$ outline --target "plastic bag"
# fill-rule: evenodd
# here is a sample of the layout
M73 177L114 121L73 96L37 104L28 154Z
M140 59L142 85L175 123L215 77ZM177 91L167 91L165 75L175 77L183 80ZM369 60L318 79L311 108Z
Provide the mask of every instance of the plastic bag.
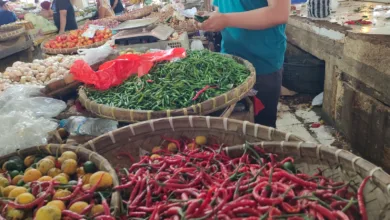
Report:
M323 102L323 97L324 93L323 92L321 93L314 98L312 102L312 106L322 106Z
M8 154L14 152L19 149L24 149L29 147L43 145L47 144L49 136L49 132L53 131L59 126L55 121L47 119L41 117L37 118L30 112L23 112L15 111L8 114L0 115L0 140L1 146L0 151L0 155Z
M83 60L77 60L70 69L70 73L73 74L74 79L90 85L94 85L98 90L106 90L110 88L121 84L132 75L136 74L140 77L148 73L153 66L155 62L164 61L168 61L179 58L184 58L186 55L186 50L183 48L175 48L170 50L160 51L140 55L134 54L126 54L120 56L114 60L103 63L96 72Z
M201 40L193 40L191 44L191 50L203 50L204 48L203 44Z
M107 57L115 52L115 49L111 46L115 45L113 41L107 41L105 44L97 48L84 49L80 49L76 52L78 52L78 54L83 55L83 60L90 65L93 65L98 63L104 61Z
M66 108L66 103L60 100L43 97L38 97L41 95L40 91L41 87L33 86L18 85L9 88L0 95L0 142L2 147L0 149L0 155L4 155L15 151L18 149L23 149L28 147L46 144L49 137L48 133L55 130L58 126L58 124L50 118L56 116Z
M11 87L1 94L0 99L0 115L5 115L11 112L28 112L35 117L51 118L56 116L64 110L66 109L66 103L60 100L44 97L38 97L36 96L41 95L40 91L41 87L31 86L20 86Z

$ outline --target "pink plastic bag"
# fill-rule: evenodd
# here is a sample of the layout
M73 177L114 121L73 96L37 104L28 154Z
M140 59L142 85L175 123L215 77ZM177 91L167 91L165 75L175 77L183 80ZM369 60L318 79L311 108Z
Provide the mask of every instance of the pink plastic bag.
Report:
M149 53L140 55L132 54L121 55L114 60L103 63L96 72L85 62L82 60L78 60L71 66L70 73L73 75L74 79L89 85L94 85L95 88L101 90L106 90L112 87L120 85L132 75L137 74L141 77L148 73L156 62L167 61L179 58L184 58L186 55L186 50L183 48L175 48L168 50Z

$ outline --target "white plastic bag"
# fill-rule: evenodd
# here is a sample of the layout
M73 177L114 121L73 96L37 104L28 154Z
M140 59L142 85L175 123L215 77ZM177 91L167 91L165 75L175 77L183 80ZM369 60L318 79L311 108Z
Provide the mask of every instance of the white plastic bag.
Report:
M100 62L104 61L107 57L115 52L115 51L112 46L115 43L112 41L107 41L105 44L97 48L84 49L80 49L76 52L78 52L78 54L83 55L83 60L89 64L89 65L93 65Z
M61 112L66 109L66 103L60 100L44 97L40 97L41 93L40 92L41 87L33 86L19 85L11 87L2 93L0 95L0 140L1 146L0 151L0 155L4 155L15 151L19 149L23 149L29 147L46 144L49 137L48 133L55 130L59 125L50 117L55 117Z
M201 40L193 40L191 44L191 50L203 50L204 48L203 44Z
M0 151L0 155L8 154L14 152L19 149L24 149L29 147L43 145L47 144L49 136L49 132L53 131L59 126L55 121L43 118L42 117L38 118L34 117L30 112L17 112L15 111L8 114L0 115L0 140L1 146Z
M314 98L312 102L312 106L322 106L323 102L323 97L324 93L323 92L321 93Z

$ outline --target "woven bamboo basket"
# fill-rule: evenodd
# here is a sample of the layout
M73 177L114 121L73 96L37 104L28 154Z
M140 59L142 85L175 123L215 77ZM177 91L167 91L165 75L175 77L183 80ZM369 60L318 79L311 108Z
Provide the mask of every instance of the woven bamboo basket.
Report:
M256 144L261 147L267 152L279 154L281 158L288 156L296 158L294 163L299 170L306 173L313 174L320 168L324 171L323 175L338 181L345 181L354 180L355 186L359 185L362 179L367 176L374 176L365 188L364 193L368 215L370 220L379 220L390 219L389 206L390 192L390 176L380 168L365 160L347 151L332 147L303 142L302 139L289 133L285 133L274 129L251 123L224 118L219 118L196 116L190 116L188 117L180 117L160 119L143 122L127 126L94 139L83 145L85 147L99 153L109 160L113 166L129 167L130 163L127 159L116 159L116 152L124 151L130 153L138 160L139 156L151 151L152 148L161 144L161 135L174 138L185 136L192 138L198 135L203 135L208 137L218 139L220 143L226 143L229 147L224 150L231 157L239 157L243 152L243 144L247 141ZM263 142L263 140L268 141L273 142Z
M79 98L81 103L87 110L100 117L111 119L124 122L136 122L160 118L186 115L206 115L225 108L241 100L251 90L255 83L256 75L253 65L241 58L229 55L224 56L230 56L238 62L244 65L250 70L250 74L246 81L237 87L221 95L205 101L196 105L181 109L174 109L163 111L158 111L136 110L112 107L96 103L88 98L83 87L79 91Z
M344 150L329 146L317 145L312 143L294 142L283 142L266 142L254 143L266 150L264 151L278 154L282 157L291 156L295 158L294 164L296 164L296 168L305 173L313 174L317 172L319 168L324 171L323 175L334 180L347 182L352 180L352 186L357 189L361 183L362 179L368 176L372 176L372 181L368 182L364 190L364 196L369 220L386 220L390 219L390 175L378 167L364 159ZM244 150L243 145L226 148L225 151L229 156L236 157L241 156Z
M88 160L93 162L97 166L99 170L108 172L113 178L113 185L115 186L119 185L119 181L115 171L108 161L104 158L98 154L82 147L77 147L69 145L65 145L49 144L50 145L33 147L22 150L18 150L17 152L0 157L0 165L7 161L10 157L19 156L23 158L29 155L40 153L56 156L60 154L65 151L72 151L76 153L81 160ZM113 210L112 214L115 216L120 214L121 204L121 198L120 193L116 191L112 193L111 202L111 206Z
M42 42L41 47L43 53L48 55L50 54L54 55L61 54L76 54L78 49L82 49L95 48L104 45L108 40L109 39L105 40L88 45L84 46L80 46L71 48L62 48L56 49L50 48L46 48L45 45L48 41L52 40L56 37L59 35L57 35L50 38L49 38ZM63 34L66 35L67 35L67 33Z
M149 15L158 8L154 7L156 6L147 6L145 7L131 11L124 13L123 15L117 16L115 18L117 21L122 22L129 20L138 19L145 17Z
M116 158L116 153L120 151L130 152L134 157L138 159L142 152L146 151L150 152L153 147L161 144L161 135L174 138L182 136L193 137L198 135L202 135L210 137L215 137L219 142L231 145L241 144L247 141L253 142L266 140L279 141L304 141L303 139L290 133L286 133L275 129L256 124L250 122L218 117L200 116L183 116L166 118L147 121L129 125L96 138L87 142L83 146L96 152L108 159L114 167L118 165L121 166L130 166L130 161Z
M7 41L17 38L25 34L26 32L24 26L16 25L14 25L4 29L0 28L0 42Z
M20 23L16 23L16 22L14 23L7 24L5 25L1 25L0 28L0 32L12 31L18 29L24 25Z

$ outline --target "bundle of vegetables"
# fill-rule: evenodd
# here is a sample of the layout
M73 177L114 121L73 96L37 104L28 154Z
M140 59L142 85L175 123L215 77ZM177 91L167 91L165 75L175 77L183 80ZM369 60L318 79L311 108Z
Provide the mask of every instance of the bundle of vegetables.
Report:
M35 60L31 63L26 63L18 61L13 64L12 67L7 67L3 73L0 73L0 91L6 89L9 85L16 84L26 84L41 85L45 85L53 81L61 79L69 74L69 70L71 66L75 60L80 59L80 56L65 56L60 54L60 55L50 57L46 59L42 60Z
M140 78L136 76L131 77L121 85L105 91L100 91L90 88L86 90L88 97L92 100L100 104L128 109L143 110L151 110L155 111L171 109L177 109L191 106L222 94L243 83L251 73L244 65L238 63L232 58L205 50L203 51L188 51L187 57L178 61L156 64L149 73Z
M27 13L26 15L25 13L24 19L31 22L34 25L35 29L40 30L44 33L54 32L58 30L56 26L51 22L45 18L41 16L37 15L33 13Z
M86 22L85 23L83 29L87 29L89 26L90 25L97 25L106 27L110 29L117 27L119 24L120 23L116 20L111 18L103 18L105 19L90 20Z
M152 220L161 219L243 219L251 220L266 219L286 219L291 220L320 219L337 220L360 219L367 220L367 216L363 196L363 190L370 177L365 178L356 193L351 183L337 182L323 176L323 171L319 170L313 176L301 172L294 167L294 158L288 157L280 161L276 160L277 155L265 152L261 147L246 145L244 154L238 158L229 158L225 152L223 144L213 144L203 136L199 136L194 139L182 138L178 140L162 137L163 141L162 146L153 147L152 156L143 156L139 162L135 163L128 169L117 170L123 184L115 188L123 191L123 196L127 209L126 216Z
M166 6L165 10L162 10L158 12L153 12L147 17L149 18L153 18L157 17L158 21L157 22L166 24L170 26L176 30L177 31L182 31L193 32L197 30L198 30L197 23L193 18L187 18L183 16L172 7Z
M30 155L23 159L17 156L12 157L2 165L2 173L0 177L0 186L2 197L0 198L1 216L6 216L7 219L19 220L24 219L44 219L48 220L71 219L82 219L89 215L93 219L115 219L110 214L110 208L106 200L111 194L113 179L109 173L103 171L99 171L93 162L87 161L79 164L77 155L71 151L65 151L58 159L52 156L36 155Z

